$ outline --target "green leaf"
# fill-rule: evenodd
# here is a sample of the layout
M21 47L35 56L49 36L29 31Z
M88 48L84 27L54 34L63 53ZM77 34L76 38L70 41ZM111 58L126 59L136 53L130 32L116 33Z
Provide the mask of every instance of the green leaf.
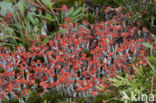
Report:
M104 88L101 84L100 86L96 86L97 89L101 91L105 89Z
M69 12L68 15L72 15L72 14L74 11L74 7L72 7Z
M49 39L48 38L44 38L44 40L40 42L43 43L48 43L49 41Z
M50 21L52 21L52 16L48 13L46 13L46 18Z
M5 16L9 13L13 13L14 11L13 7L12 9L12 4L7 2L0 2L0 14L1 16Z
M48 8L51 9L53 4L50 0L41 0L44 5Z
M71 21L74 22L76 22L80 19L77 19L84 16L84 14L80 14L74 17L71 17Z
M34 32L33 36L38 32L39 28L36 26L34 26L34 30L35 34Z
M25 7L25 2L23 0L19 0L19 1L16 5L16 6L22 15L23 16L24 16L24 12L25 10L24 5Z
M83 7L78 7L80 8L76 9L75 13L74 11L71 16L73 16L73 17L77 15L82 11L83 11Z
M0 43L0 46L3 46L5 45L12 46L16 44L4 43Z
M66 31L68 29L63 29L59 30L59 33L62 33Z
M35 25L36 24L36 20L33 18L33 14L29 13L28 12L27 16L30 21L31 22Z
M152 37L155 38L156 38L156 37L153 33Z
M146 42L148 43L142 43L144 47L145 46L146 48L150 48L153 49L153 47L150 43Z

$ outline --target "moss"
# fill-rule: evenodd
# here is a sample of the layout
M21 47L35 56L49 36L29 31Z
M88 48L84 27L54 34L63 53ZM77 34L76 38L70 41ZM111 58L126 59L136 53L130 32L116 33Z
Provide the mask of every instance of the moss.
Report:
M47 30L49 33L52 32L56 32L58 30L59 24L58 26L57 22L51 21L53 22L49 21L47 23ZM60 22L60 21L59 20L59 22Z
M95 100L95 103L102 103L103 99L103 97L99 96L101 97L97 97Z
M55 4L56 7L60 7L62 5L74 6L75 2L75 0L60 0L62 1L57 1Z
M94 23L95 22L95 18L89 11L88 16L88 18L87 19L89 23Z
M148 58L152 65L152 66L156 67L156 63L155 60L156 62L156 57L153 56Z
M16 68L15 70L15 74L16 74L20 72L21 72L20 69Z
M17 99L13 99L9 101L5 100L4 101L3 99L1 103L19 103L19 100Z
M41 97L39 95L38 91L33 91L30 95L29 99L28 97L28 102L31 103L40 103L41 99Z
M77 100L76 98L76 103L81 103L86 99L84 98L78 98Z
M36 63L38 59L39 60L42 62L40 63L42 63L46 62L44 61L44 57L40 56L36 56L34 60Z
M1 67L0 69L0 73L4 73L5 72L4 68Z
M14 103L19 103L19 100L17 99L13 99L9 102Z
M88 2L87 3L91 6L98 7L96 6L101 7L106 6L117 7L124 2L121 1L123 0L91 0Z
M92 57L94 55L90 54L90 50L85 50L84 52L86 55L86 57Z
M43 96L41 101L44 102L46 100L50 101L52 103L58 103L65 100L64 99L64 98L61 94L53 92L49 92L51 93L47 93Z
M37 90L35 91L33 91L28 99L28 101L26 102L31 103L44 103L46 101L52 103L62 103L60 102L65 101L65 97L62 95L56 92L51 92L47 93L42 96L39 96L39 93L42 91Z

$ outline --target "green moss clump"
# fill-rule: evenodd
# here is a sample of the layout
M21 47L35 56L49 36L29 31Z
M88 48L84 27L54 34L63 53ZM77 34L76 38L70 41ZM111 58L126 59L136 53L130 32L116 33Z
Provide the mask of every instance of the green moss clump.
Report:
M4 68L0 68L0 73L4 73L5 72Z
M27 102L30 103L44 103L46 100L47 103L51 102L49 103L60 103L64 101L65 101L65 97L64 96L60 94L55 92L51 92L47 93L42 96L39 96L39 93L42 91L37 90L35 91L33 91L30 95L30 97L29 97Z
M29 99L28 97L28 102L31 103L40 103L41 99L41 97L39 95L38 91L35 91L31 93Z
M42 100L41 98L42 103L45 101L49 101L51 103L58 103L65 100L63 95L62 95L58 93L50 92L51 93L46 93L42 98Z

